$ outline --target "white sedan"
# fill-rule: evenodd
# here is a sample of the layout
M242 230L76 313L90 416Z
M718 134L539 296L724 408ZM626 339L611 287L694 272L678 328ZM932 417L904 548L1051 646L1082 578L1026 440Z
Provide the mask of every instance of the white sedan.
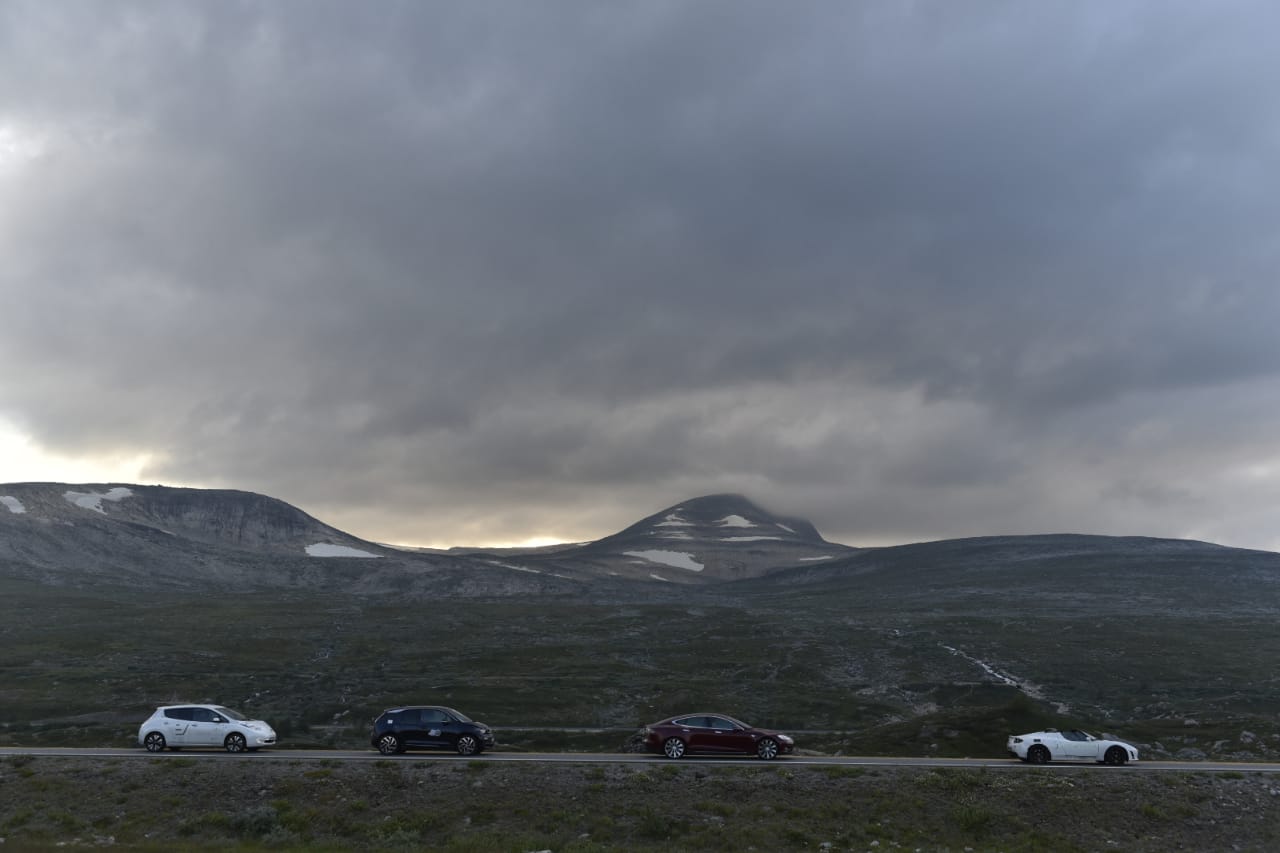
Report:
M252 720L226 707L214 705L178 705L160 707L139 727L138 743L150 752L161 752L167 748L175 750L188 747L221 747L230 752L243 752L276 745L277 739L275 731L263 720Z
M1138 750L1130 744L1115 740L1101 739L1081 730L1065 730L1047 729L1039 732L1009 736L1007 743L1008 752L1024 761L1035 764L1045 764L1055 760L1068 761L1090 761L1117 766L1138 760Z

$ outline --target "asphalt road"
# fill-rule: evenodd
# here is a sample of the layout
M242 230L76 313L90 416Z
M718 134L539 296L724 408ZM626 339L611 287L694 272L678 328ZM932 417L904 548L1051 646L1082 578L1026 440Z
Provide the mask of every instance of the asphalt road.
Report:
M180 752L150 753L140 748L46 748L0 747L0 757L20 755L73 758L133 758L159 761L178 756L214 760L246 761L281 760L376 761L459 761L612 764L672 763L668 758L644 754L570 753L526 753L488 752L478 756L465 757L445 752L424 752L385 756L374 751L273 749L246 754L230 754L220 750L184 750ZM1280 773L1280 763L1257 762L1173 761L1143 761L1120 768L1092 764L1054 763L1047 765L1029 765L1015 759L877 757L792 755L768 761L747 757L685 757L681 762L720 765L787 766L863 766L930 767L1049 770L1091 766L1102 772L1217 771Z

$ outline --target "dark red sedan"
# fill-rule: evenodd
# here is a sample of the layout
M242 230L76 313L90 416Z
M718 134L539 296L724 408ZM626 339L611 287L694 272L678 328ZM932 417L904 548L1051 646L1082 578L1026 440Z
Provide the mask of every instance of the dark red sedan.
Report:
M785 734L756 728L723 714L698 713L674 717L646 726L646 746L650 751L665 754L668 758L679 759L688 754L742 754L755 755L761 759L770 760L777 756L793 753L794 740Z

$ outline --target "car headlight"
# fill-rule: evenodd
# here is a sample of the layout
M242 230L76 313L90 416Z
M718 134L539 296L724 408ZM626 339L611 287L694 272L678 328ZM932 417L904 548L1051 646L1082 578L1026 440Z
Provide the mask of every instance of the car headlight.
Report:
M1009 739L1011 742L1016 744L1018 743L1022 743L1023 741L1024 740L1020 737L1013 737Z
M789 744L793 744L794 742L792 738L788 736L784 735L779 735L778 738L779 741Z

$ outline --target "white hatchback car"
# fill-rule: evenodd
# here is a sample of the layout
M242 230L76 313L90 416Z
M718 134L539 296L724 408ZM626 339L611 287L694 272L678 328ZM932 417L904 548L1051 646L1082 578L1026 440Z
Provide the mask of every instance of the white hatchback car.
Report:
M1007 743L1008 752L1021 760L1035 764L1042 764L1056 760L1079 761L1090 761L1118 766L1138 760L1138 750L1134 746L1121 741L1098 738L1082 730L1066 730L1047 729L1038 732L1009 736Z
M276 733L265 721L250 720L236 711L218 705L175 705L160 707L140 726L137 742L151 752L161 752L167 748L175 750L188 747L221 747L230 752L237 753L275 745L277 741Z

